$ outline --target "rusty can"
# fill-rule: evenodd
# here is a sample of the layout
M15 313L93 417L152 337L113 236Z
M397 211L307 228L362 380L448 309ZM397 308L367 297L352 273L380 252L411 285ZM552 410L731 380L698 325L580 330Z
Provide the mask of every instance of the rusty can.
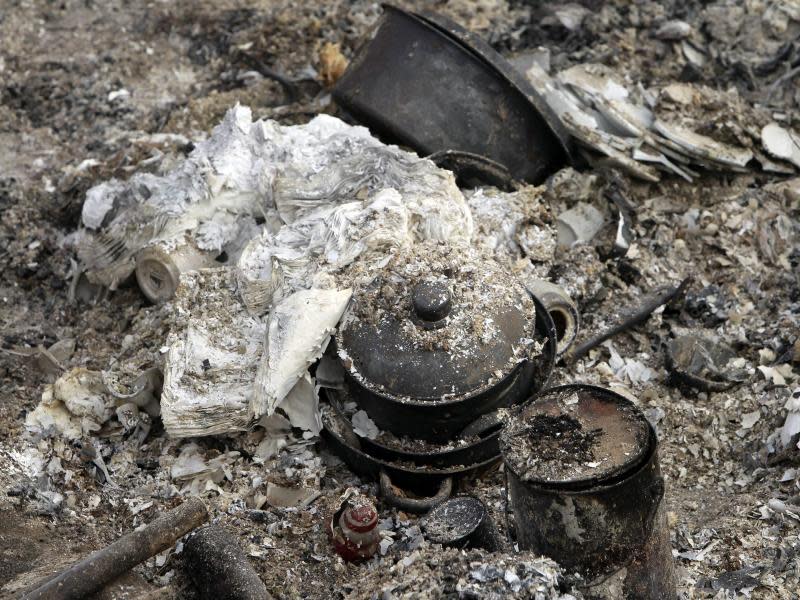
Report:
M535 397L509 415L500 443L520 549L538 552L554 559L573 575L575 584L591 597L664 600L676 598L673 563L664 509L664 481L660 473L655 433L640 410L629 400L607 389L585 385L568 385L549 389Z

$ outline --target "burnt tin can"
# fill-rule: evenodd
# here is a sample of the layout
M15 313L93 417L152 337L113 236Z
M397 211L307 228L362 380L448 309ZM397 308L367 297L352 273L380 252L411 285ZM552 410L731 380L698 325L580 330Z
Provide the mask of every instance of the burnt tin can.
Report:
M491 551L497 551L502 547L499 535L486 506L477 498L470 496L457 496L443 502L434 508L424 517L422 525L428 540L444 546L459 548L481 548Z
M659 470L656 434L640 410L629 400L607 389L585 385L568 385L549 389L535 397L510 414L500 440L519 548L538 552L554 559L573 575L575 584L590 598L647 599L676 599L673 563L664 507L664 481Z

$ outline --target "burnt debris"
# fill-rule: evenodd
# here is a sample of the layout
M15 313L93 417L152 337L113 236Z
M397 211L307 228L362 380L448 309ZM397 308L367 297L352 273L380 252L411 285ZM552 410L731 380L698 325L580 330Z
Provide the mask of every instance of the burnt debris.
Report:
M796 530L800 519L800 366L798 250L800 238L800 122L796 113L800 12L790 3L715 1L537 3L453 0L431 7L413 0L399 8L367 2L269 3L232 10L201 0L190 11L162 3L97 6L29 0L4 10L0 23L0 241L0 476L9 492L0 498L0 595L137 597L526 598L557 600L746 596L784 598L798 587Z

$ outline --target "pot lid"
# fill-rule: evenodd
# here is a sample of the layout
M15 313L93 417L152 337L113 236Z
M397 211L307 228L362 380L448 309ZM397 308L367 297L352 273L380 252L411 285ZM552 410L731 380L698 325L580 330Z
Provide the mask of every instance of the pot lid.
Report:
M491 258L472 249L451 247L427 242L395 255L370 283L354 295L337 334L337 350L345 368L358 383L373 392L413 400L441 400L477 392L496 384L530 356L537 349L534 340L535 306L518 280Z
M540 394L509 416L500 437L501 453L508 468L524 481L552 487L580 487L602 484L627 473L638 467L649 453L651 446L650 426L641 411L630 401L610 390L588 385L573 384L550 389Z

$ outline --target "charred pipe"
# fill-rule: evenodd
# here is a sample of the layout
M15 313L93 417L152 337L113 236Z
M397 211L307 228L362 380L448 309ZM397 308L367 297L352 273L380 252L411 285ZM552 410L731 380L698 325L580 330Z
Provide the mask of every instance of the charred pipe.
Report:
M98 591L138 564L170 547L181 537L198 527L208 519L208 512L205 504L201 499L194 497L164 514L143 528L129 533L107 547L92 554L60 574L47 581L37 588L23 596L25 600L42 599L54 600L83 599Z
M556 329L556 337L557 341L556 350L558 356L564 354L574 342L578 334L580 321L578 310L569 295L560 286L544 280L534 280L525 284L531 293L538 298L552 318Z
M672 302L684 293L691 283L691 278L685 278L676 286L669 286L658 290L647 296L640 305L622 309L611 327L585 340L570 350L562 357L563 361L568 364L573 363L586 355L591 350L605 341L646 321L654 311L662 306Z
M272 598L239 544L229 532L220 526L212 525L200 530L189 538L184 547L184 563L187 568L188 578L193 582L198 598L220 600L262 600Z

